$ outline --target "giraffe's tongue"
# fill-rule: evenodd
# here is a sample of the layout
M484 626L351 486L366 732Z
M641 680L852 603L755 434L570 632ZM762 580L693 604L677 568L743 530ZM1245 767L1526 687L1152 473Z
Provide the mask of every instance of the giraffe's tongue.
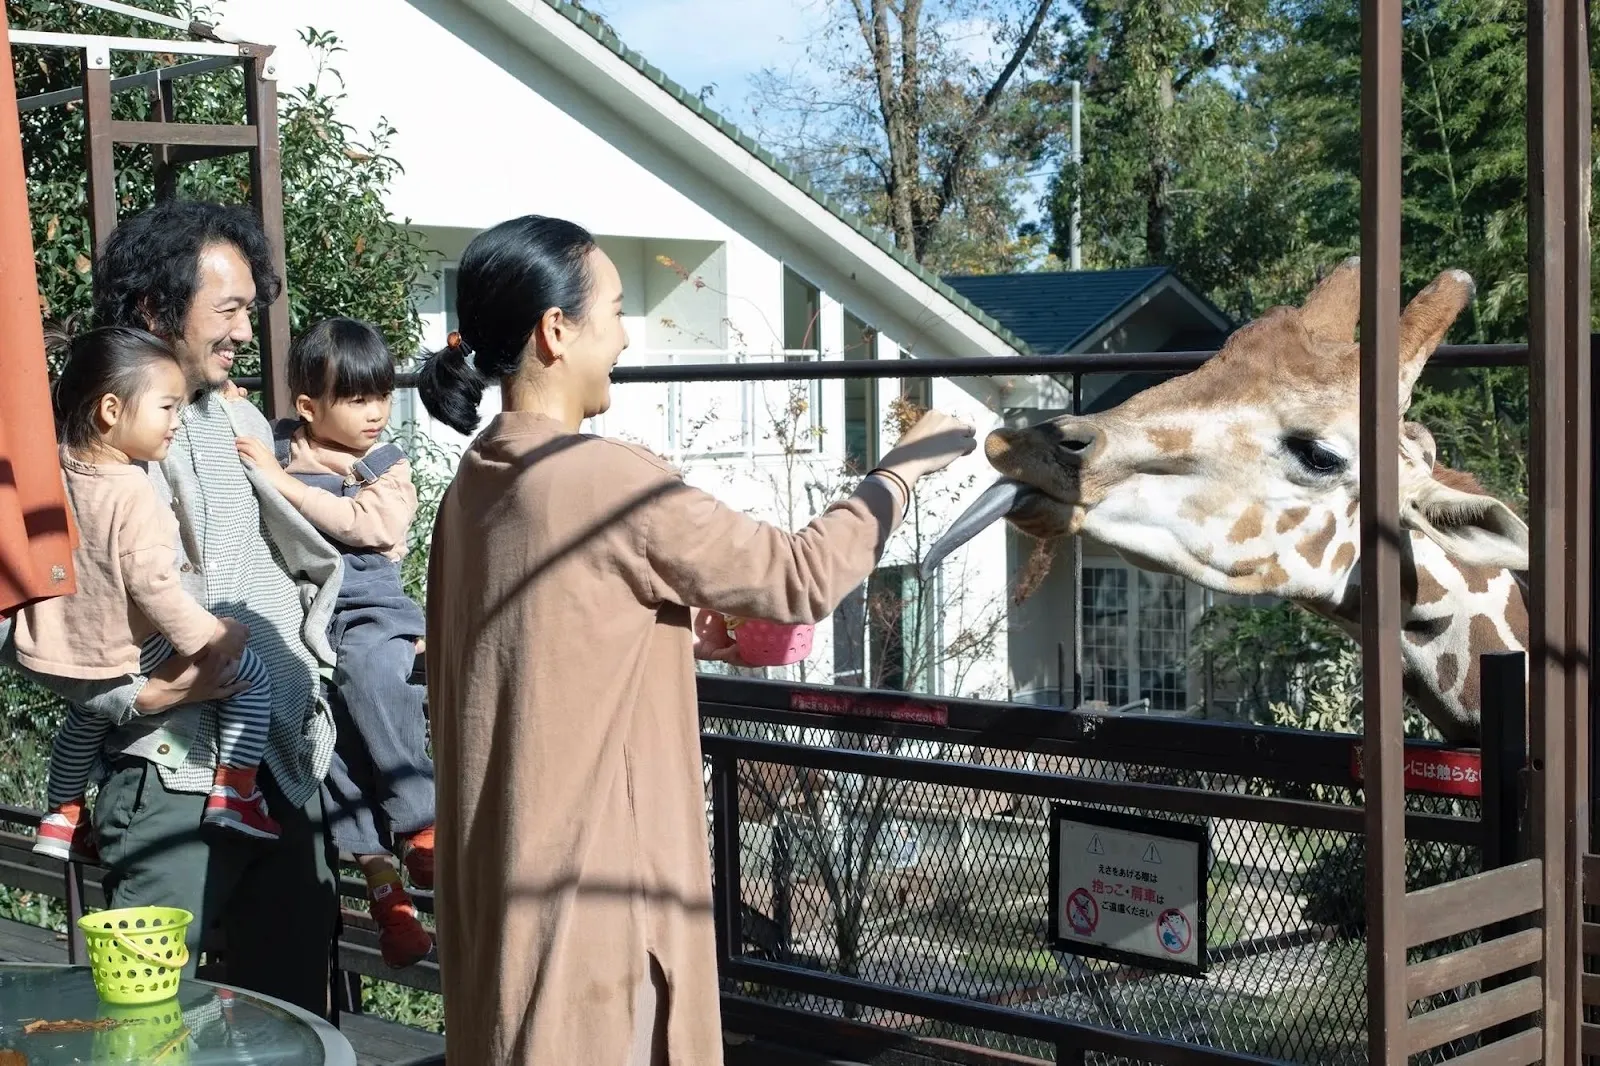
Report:
M956 519L945 533L928 552L921 565L922 580L930 579L945 558L988 526L1011 513L1031 500L1038 491L1018 481L1001 477Z

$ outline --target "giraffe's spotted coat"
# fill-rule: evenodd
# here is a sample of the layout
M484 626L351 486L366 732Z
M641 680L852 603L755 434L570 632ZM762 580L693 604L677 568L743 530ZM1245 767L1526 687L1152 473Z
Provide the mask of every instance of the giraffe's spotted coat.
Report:
M1440 690L1447 692L1452 690L1460 678L1458 661L1456 655L1450 652L1445 652L1438 656L1436 667L1437 684Z
M1296 549L1299 555L1314 569L1321 567L1323 560L1335 534L1337 526L1334 515L1328 514L1323 525L1306 536L1297 544Z
M1227 540L1233 544L1242 544L1259 538L1263 532L1265 513L1264 509L1259 503L1252 503L1238 518L1227 535Z
M1280 515L1276 524L1276 531L1279 535L1286 533L1302 524L1309 515L1310 511L1309 507L1299 506L1289 508L1284 511Z
M1018 527L1039 537L1079 532L1115 548L1136 565L1183 575L1210 589L1237 594L1270 593L1335 618L1349 630L1358 630L1361 612L1359 464L1323 470L1303 447L1310 441L1347 456L1359 451L1359 267L1347 261L1326 277L1298 308L1276 308L1233 334L1221 352L1199 369L1144 390L1111 410L1090 416L1064 416L1034 430L996 429L984 449L999 473L1031 484L1055 502L1013 518ZM1464 535L1449 502L1451 494L1484 494L1474 481L1437 467L1438 449L1426 426L1403 422L1399 446L1402 517L1410 532L1401 538L1402 658L1407 689L1449 741L1468 744L1477 738L1478 656L1483 651L1524 646L1527 620L1521 587L1510 572L1465 568L1452 557ZM1399 362L1402 408L1429 355L1473 295L1470 278L1447 270L1410 302L1401 317ZM1089 423L1100 443L1089 458L1063 463L1058 446L1065 423ZM1517 558L1515 516L1491 531L1498 548Z
M1417 590L1415 596L1415 605L1420 606L1427 606L1441 601L1448 595L1448 591L1441 582L1437 580L1426 567L1419 565L1416 567L1417 583Z
M1144 431L1152 444L1162 453L1168 455L1182 454L1190 449L1193 443L1193 431L1186 427L1153 427Z

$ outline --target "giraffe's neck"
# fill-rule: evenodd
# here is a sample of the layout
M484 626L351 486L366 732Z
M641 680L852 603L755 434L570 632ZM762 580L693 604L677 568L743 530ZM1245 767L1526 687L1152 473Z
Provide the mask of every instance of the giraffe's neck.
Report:
M1449 743L1477 744L1479 735L1480 697L1480 656L1487 652L1525 650L1529 634L1523 576L1509 570L1472 567L1453 561L1435 542L1418 533L1411 533L1402 555L1402 656L1404 688ZM1337 609L1318 609L1358 636L1361 612L1359 559L1346 576L1346 594Z

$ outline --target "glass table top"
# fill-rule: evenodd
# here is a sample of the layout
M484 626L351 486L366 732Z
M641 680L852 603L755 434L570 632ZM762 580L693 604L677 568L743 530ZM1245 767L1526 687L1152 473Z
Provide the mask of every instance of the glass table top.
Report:
M152 1064L162 1066L354 1066L354 1053L334 1028L305 1012L270 998L201 981L182 981L177 997L158 1004L130 1007L101 1003L88 968L0 963L0 1066L55 1066L59 1064Z

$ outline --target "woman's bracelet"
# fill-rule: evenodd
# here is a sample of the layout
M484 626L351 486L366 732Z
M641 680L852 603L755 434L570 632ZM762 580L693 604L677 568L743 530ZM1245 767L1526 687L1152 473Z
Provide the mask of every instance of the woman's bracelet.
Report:
M894 483L899 489L903 500L902 517L908 512L912 501L912 495L910 485L900 474L883 467L877 467L869 472L868 476L880 475Z

